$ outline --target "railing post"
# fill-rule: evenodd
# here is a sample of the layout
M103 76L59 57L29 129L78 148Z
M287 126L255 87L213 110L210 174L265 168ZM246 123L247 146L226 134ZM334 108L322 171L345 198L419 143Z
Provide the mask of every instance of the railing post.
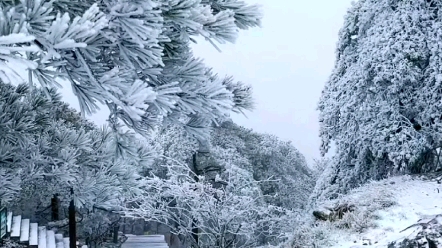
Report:
M117 244L118 242L118 236L119 226L119 222L118 224L114 226L113 235L113 243Z
M7 211L6 207L2 207L1 200L0 201L0 244L3 244L3 238L5 238L7 234Z
M56 221L60 220L59 213L59 201L57 193L56 195L55 193L51 199L51 209L52 221Z
M198 247L199 241L199 230L197 224L197 220L194 218L193 217L192 224L192 233L193 241L194 241L196 245L195 247ZM193 167L196 174L197 168L197 158L196 153L194 153L192 158L193 162ZM194 176L195 182L199 182L199 179L197 175Z
M74 192L72 187L71 189L71 199L69 207L69 230L70 248L76 248L76 240L77 242L76 233L76 222L75 211L74 196Z

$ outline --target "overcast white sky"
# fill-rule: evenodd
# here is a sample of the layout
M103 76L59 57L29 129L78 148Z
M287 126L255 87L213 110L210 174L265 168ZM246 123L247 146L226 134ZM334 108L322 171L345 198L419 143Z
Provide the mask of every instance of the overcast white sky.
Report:
M196 56L204 58L207 64L221 75L232 75L235 79L253 85L256 109L245 117L238 115L233 116L234 122L256 131L274 134L284 140L291 140L310 162L319 156L318 124L316 107L322 88L332 70L335 58L334 54L338 32L343 23L343 18L348 8L351 4L351 0L317 0L313 1L299 0L244 0L249 3L256 3L262 5L264 13L263 27L246 31L242 31L236 43L219 46L223 53L219 53L210 43L203 41L193 47ZM70 87L63 87L62 91L65 98L70 104L78 109L78 103ZM108 110L104 106L102 111L90 118L98 124L104 124L108 115Z
M335 59L335 49L339 30L342 25L346 11L351 5L352 0L244 0L249 3L257 3L263 5L264 17L262 28L242 32L234 45L221 45L222 53L218 53L209 43L201 42L193 48L196 55L205 59L206 63L221 75L233 75L235 79L252 85L254 90L254 97L257 103L256 108L253 112L247 114L247 118L237 115L232 116L235 122L256 131L274 134L285 140L291 140L296 147L304 154L309 161L319 156L319 149L318 124L316 107L321 91L331 72Z

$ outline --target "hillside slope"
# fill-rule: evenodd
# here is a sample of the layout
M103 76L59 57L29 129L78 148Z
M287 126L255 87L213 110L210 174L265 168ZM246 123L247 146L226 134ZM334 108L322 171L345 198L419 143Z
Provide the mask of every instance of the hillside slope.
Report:
M376 210L372 213L375 218L369 228L360 233L351 233L349 228L348 233L338 232L330 236L336 243L332 247L336 248L353 247L386 247L393 242L399 243L403 240L407 238L411 240L415 239L419 232L432 221L437 225L435 217L442 213L442 186L437 178L433 179L401 176L363 186L363 190L358 190L347 197L347 201L360 201L354 203L357 205L362 202L366 202L374 204L379 200L378 196L384 196L390 199L379 199L382 200L392 200L395 204L384 209ZM440 248L440 245L435 246Z
M373 181L353 190L333 201L318 202L296 220L294 220L294 232L286 234L289 240L278 247L287 248L351 248L374 247L403 248L442 248L442 183L442 172L438 175L414 176L398 176L380 181Z

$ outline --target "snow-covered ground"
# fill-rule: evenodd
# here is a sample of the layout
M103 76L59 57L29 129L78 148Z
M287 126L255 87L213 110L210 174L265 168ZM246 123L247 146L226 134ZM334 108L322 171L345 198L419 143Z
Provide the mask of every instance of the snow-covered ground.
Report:
M399 241L405 238L413 236L421 227L416 226L403 230L419 222L428 222L431 218L438 214L442 214L442 185L435 180L424 180L407 176L390 178L382 182L376 182L373 186L369 184L363 187L364 190L360 190L351 196L354 200L366 200L370 201L370 198L376 199L378 195L382 195L386 197L391 197L396 204L390 207L375 212L379 218L373 221L378 226L375 228L370 228L361 234L356 234L346 233L342 230L331 235L331 239L338 242L332 248L359 247L386 247L390 242Z

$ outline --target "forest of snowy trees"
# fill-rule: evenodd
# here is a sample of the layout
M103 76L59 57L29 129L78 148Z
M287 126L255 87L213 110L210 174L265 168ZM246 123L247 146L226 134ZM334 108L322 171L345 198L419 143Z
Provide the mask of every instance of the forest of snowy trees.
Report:
M317 202L333 199L371 180L378 180L401 174L438 171L442 135L442 70L441 51L442 2L434 0L411 1L393 0L359 0L349 9L339 35L335 66L319 100L321 151L325 156L332 145L337 151L330 158L316 160L316 166L308 164L303 155L289 142L270 134L262 134L235 124L230 114L253 110L252 86L228 76L220 76L193 54L191 47L197 37L202 37L216 49L225 42L233 43L242 30L259 27L264 14L258 6L238 0L4 0L0 2L0 203L11 211L41 223L63 219L73 198L78 218L77 239L103 247L102 242L120 223L122 217L138 218L164 225L185 247L206 248L255 247L267 245L294 245L295 233ZM104 107L110 111L106 126L98 126L86 118ZM71 89L79 102L80 112L65 103L59 91L61 87ZM60 211L60 217L54 217L54 211Z
M190 46L196 36L202 36L217 49L218 44L235 41L239 30L260 26L262 16L258 7L241 1L157 1L153 0L133 1L115 0L91 1L16 1L0 1L0 110L0 203L13 212L42 223L65 217L70 201L74 199L77 215L82 217L77 222L77 238L96 245L117 225L121 217L135 217L164 224L186 245L194 247L251 247L283 241L292 221L304 207L314 184L313 173L300 153L289 143L270 135L256 133L238 126L230 121L230 113L252 110L253 103L251 86L235 81L231 76L220 77L192 54ZM57 90L61 87L71 88L78 100L81 112L77 112L64 102ZM108 125L99 127L84 118L104 107L109 109Z

